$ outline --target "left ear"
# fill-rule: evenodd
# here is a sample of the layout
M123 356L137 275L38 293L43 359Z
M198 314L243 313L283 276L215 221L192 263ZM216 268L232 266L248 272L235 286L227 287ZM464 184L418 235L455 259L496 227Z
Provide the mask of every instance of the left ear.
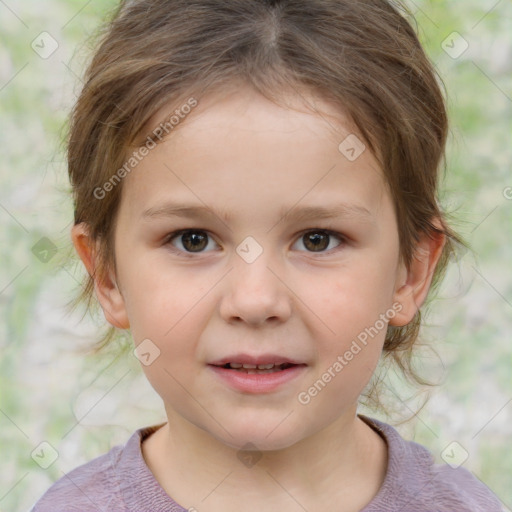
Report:
M408 269L405 267L405 263L401 263L400 269L398 273L394 297L394 302L399 303L403 307L397 313L394 318L390 319L389 324L395 326L403 326L408 324L413 318L425 300L431 285L432 278L446 241L446 236L444 233L435 231L429 234L423 232L419 241L416 245L412 260ZM442 229L441 223L437 221L433 223L438 229Z

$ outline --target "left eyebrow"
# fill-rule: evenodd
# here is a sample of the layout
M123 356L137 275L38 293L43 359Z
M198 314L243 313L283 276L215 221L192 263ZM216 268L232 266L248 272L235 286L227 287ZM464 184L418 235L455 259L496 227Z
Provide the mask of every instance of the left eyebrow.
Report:
M308 220L329 219L344 217L352 217L365 222L375 223L374 215L365 207L357 204L350 204L338 203L330 207L320 206L304 206L299 208L291 207L283 207L278 214L279 221L285 218L299 222ZM141 215L141 219L147 219L165 217L178 217L198 219L211 219L212 216L216 216L228 222L235 216L233 212L228 212L224 210L217 212L207 206L180 204L168 203L147 209Z
M289 218L299 222L307 220L324 219L331 219L343 217L354 217L362 221L373 222L374 217L370 211L364 206L356 204L349 204L339 203L330 207L318 206L307 206L289 209L283 208L280 213L279 218Z

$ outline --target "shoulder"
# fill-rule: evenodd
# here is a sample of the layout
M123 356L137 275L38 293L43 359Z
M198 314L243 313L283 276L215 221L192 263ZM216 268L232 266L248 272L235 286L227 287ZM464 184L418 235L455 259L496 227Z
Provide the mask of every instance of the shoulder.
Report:
M30 512L57 512L61 511L72 512L83 512L103 510L111 510L122 511L127 510L125 504L131 490L130 486L132 482L139 479L141 470L140 447L141 439L159 427L155 426L137 430L131 435L126 444L113 447L110 451L74 469L57 480L35 504Z
M404 440L395 428L378 420L360 415L359 417L378 432L385 440L388 446L388 467L384 482L378 494L364 510L364 512L376 512L376 511L402 509L411 512L429 511L446 512L455 510L467 512L501 512L503 509L499 500L488 487L469 471L461 466L453 468L447 464L436 464L433 455L424 447L416 442Z
M115 468L118 463L123 446L116 446L107 453L96 458L74 469L57 480L35 504L30 512L58 512L59 510L76 511L103 510L116 495Z

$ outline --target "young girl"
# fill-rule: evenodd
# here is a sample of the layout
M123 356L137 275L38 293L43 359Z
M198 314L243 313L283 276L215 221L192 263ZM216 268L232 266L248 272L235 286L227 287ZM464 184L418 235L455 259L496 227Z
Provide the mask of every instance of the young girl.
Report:
M447 124L444 102L431 65L404 15L387 0L134 0L120 5L91 63L72 117L68 159L75 204L74 245L90 276L80 297L89 300L94 292L112 329L103 343L110 341L115 329L130 329L144 374L163 400L168 422L137 430L126 443L63 476L35 505L33 511L314 511L499 511L501 502L476 478L460 465L436 464L426 448L402 438L392 426L356 412L381 357L392 358L406 372L420 323L420 308L448 262L458 238L447 225L436 198L439 166L444 152Z

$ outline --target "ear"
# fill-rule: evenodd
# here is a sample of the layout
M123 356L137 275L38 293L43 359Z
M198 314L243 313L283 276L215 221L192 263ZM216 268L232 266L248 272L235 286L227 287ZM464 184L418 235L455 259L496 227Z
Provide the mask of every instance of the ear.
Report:
M116 281L115 276L110 275L101 275L97 272L98 266L96 244L90 239L88 228L84 222L73 226L71 230L71 236L73 244L80 258L84 264L89 274L94 280L94 290L102 308L106 319L112 326L122 329L129 329L129 322L126 312L125 303Z
M389 322L390 325L399 326L407 325L412 319L426 299L432 281L433 275L442 252L446 239L445 233L434 232L430 234L423 233L417 244L415 250L411 263L408 269L401 262L397 278L397 283L394 295L394 301L400 304L402 308ZM442 229L440 222L433 223L438 229Z

